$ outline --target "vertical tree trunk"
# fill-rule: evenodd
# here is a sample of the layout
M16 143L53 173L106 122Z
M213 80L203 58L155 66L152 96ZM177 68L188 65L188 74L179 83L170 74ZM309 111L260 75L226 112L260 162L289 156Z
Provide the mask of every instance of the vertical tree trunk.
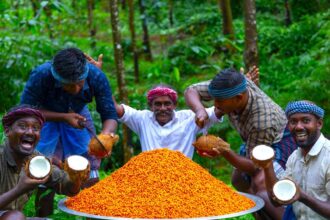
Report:
M96 45L96 38L95 40L96 32L96 27L94 23L93 13L94 5L94 0L87 0L88 18L88 26L90 34L91 44L90 44L92 49L95 49Z
M245 33L245 43L244 58L244 62L247 69L248 70L254 65L258 66L258 58L257 37L256 16L255 0L245 0L244 3L244 11Z
M72 0L71 2L71 6L73 9L77 8L77 4L76 0Z
M174 23L173 18L173 4L174 4L173 0L168 0L169 10L168 8L169 21L170 27L172 27Z
M33 12L33 16L36 17L38 12L38 0L31 0L31 3Z
M290 11L289 4L288 0L285 0L285 24L286 26L290 26L292 22L291 15Z
M232 19L232 13L230 4L230 0L220 0L218 1L221 12L222 12L223 24L222 31L223 29L223 34L229 38L230 39L234 39L234 31Z
M44 11L46 15L46 25L48 30L48 34L50 39L54 39L54 32L52 24L53 20L52 17L52 13L50 5L52 3L48 2L48 4L44 7Z
M111 0L109 1L110 5L111 21L113 41L114 51L115 62L116 68L117 81L119 92L119 97L122 102L127 103L128 101L126 86L125 81L124 72L123 53L121 43L121 35L119 29L119 22L118 7L117 0ZM124 161L127 162L132 156L132 152L128 145L128 128L125 126L123 126L123 143Z
M149 38L148 28L147 21L147 17L145 13L145 9L144 0L139 0L140 15L142 24L143 34L143 50L147 60L152 61L152 55Z
M19 10L20 6L19 8L20 4L20 0L15 0L11 2L13 3L12 4L15 12L15 16L16 16L18 20L19 18Z
M121 4L122 10L125 10L126 8L126 0L121 0Z
M139 82L139 70L138 55L136 47L136 37L134 23L134 0L128 0L129 16L129 25L131 36L131 47L133 55L134 63L134 71L135 81L136 83Z

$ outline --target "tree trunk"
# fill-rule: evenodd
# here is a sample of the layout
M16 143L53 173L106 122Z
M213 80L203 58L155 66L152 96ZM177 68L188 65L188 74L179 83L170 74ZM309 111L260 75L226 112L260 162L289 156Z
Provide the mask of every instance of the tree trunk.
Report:
M48 2L48 4L44 7L44 11L46 15L46 25L48 30L48 34L50 39L54 39L54 32L52 24L53 20L52 17L52 13L50 5L52 3Z
M168 10L169 20L170 27L172 27L174 23L173 18L173 4L174 4L173 0L168 0L169 8Z
M93 13L94 5L94 0L87 0L88 18L88 26L90 34L91 44L91 49L95 49L96 45L96 38L95 40L96 32L96 27L94 23Z
M12 4L15 12L15 16L18 17L16 18L20 20L19 17L20 0L14 0L16 1L12 1Z
M139 0L140 15L142 24L143 34L143 50L147 60L152 61L152 54L150 45L148 29L147 22L147 17L145 13L145 11L144 0Z
M231 9L230 0L219 0L219 6L222 13L223 23L223 28L222 26L223 34L226 36L230 39L234 39L234 31L232 19L232 13Z
M255 0L245 0L244 3L244 11L245 33L245 43L244 58L244 62L247 70L249 70L253 65L258 66L258 58L257 37L256 16Z
M127 9L126 8L126 0L121 0L122 11L123 10Z
M38 13L38 0L31 0L31 3L33 12L33 16L36 17Z
M110 7L111 19L112 33L113 39L114 53L116 69L117 81L119 92L119 97L122 102L127 103L128 103L128 100L124 74L123 51L122 52L121 39L121 35L119 29L119 22L118 7L117 0L110 0ZM123 146L124 158L124 162L127 162L132 156L132 152L128 145L128 128L125 126L123 126Z
M133 55L134 63L134 71L135 81L136 83L139 82L139 70L138 55L136 47L136 37L134 23L134 0L128 0L129 16L129 25L131 36L131 47Z
M71 2L71 6L73 9L77 8L77 4L76 0L72 0Z
M290 26L292 22L291 15L290 11L289 4L288 0L285 0L285 24L286 26Z

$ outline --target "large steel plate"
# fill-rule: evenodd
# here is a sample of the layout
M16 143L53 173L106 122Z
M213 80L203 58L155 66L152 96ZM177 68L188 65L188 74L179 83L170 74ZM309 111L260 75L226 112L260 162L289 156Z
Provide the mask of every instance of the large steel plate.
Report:
M175 219L173 218L169 220L189 220L193 219L200 220L219 219L223 219L241 216L258 211L259 210L264 206L264 202L260 197L245 193L239 192L241 194L249 198L254 201L256 205L252 208L244 211L218 216L199 217L195 218L177 218ZM129 220L133 219L142 220L149 220L151 219L141 218L128 218L120 217L102 216L96 215L80 212L70 209L69 208L65 206L65 202L66 198L63 199L58 202L58 208L62 211L72 215L79 216L96 219L101 219L122 220ZM157 219L160 220L167 220L163 218L161 219Z

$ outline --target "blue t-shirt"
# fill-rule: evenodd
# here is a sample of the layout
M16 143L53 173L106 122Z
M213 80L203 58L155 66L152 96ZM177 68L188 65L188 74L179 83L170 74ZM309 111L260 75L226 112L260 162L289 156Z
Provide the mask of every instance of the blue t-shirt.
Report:
M62 89L62 84L53 77L50 70L51 66L51 62L47 62L32 70L23 92L21 99L21 104L29 104L50 111L64 113L68 113L70 110L79 113L86 105L86 104L91 102L95 96L96 104L96 108L100 115L102 122L108 119L112 119L117 120L117 115L112 98L112 92L108 80L103 72L95 66L89 63L89 71L82 90L76 95L69 94Z

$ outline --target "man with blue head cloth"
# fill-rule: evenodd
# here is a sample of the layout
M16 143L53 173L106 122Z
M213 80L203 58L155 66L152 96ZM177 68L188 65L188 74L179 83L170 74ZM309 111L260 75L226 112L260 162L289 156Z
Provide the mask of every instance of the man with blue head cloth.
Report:
M71 155L81 155L89 159L91 163L91 179L90 183L98 180L98 169L101 161L88 155L88 146L91 136L85 126L95 131L91 116L87 106L95 97L96 107L102 121L102 134L114 134L117 127L117 115L112 98L112 92L107 78L103 72L93 64L87 62L86 58L83 52L76 48L68 48L60 51L56 54L51 62L47 62L37 67L32 71L24 89L21 99L21 103L33 105L38 107L45 117L46 121L41 132L41 138L37 146L37 150L47 156L53 156L56 147L63 151L63 159Z
M287 206L283 219L287 220L302 219L330 219L330 141L324 137L321 131L323 124L324 110L312 102L306 100L290 102L287 106L285 112L288 119L288 126L299 147L290 156L287 161L285 173L278 178L281 179L288 178L294 181L298 189L294 199L290 201L290 205ZM276 178L272 168L272 163L263 165L266 178L266 185L269 196L275 203L279 202L274 196L272 189L276 181Z
M202 127L208 118L205 113L205 109L201 101L205 101L214 100L214 106L224 114L227 114L231 124L237 131L245 143L241 147L240 154L236 154L234 151L214 148L213 154L202 153L201 156L213 157L222 156L235 167L232 177L232 183L238 190L261 196L265 200L266 204L261 214L275 216L280 210L272 205L267 195L263 171L255 166L250 157L250 153L253 148L258 145L265 145L272 146L275 152L274 169L277 176L285 171L285 164L289 155L296 149L296 145L290 133L287 128L287 121L284 111L269 97L262 91L251 81L242 74L234 69L224 69L211 80L192 85L186 89L185 94L186 101L188 105L196 114L196 121Z

